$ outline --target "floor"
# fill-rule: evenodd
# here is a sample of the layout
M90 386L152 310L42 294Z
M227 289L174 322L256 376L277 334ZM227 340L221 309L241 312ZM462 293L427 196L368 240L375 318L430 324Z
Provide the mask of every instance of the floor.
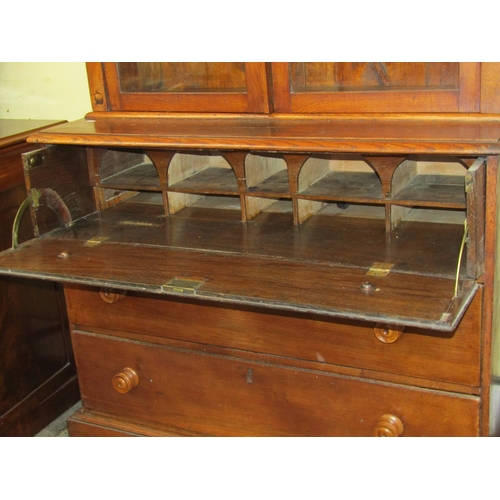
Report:
M68 418L81 408L81 402L79 402L65 412L52 422L34 437L68 437L67 422Z

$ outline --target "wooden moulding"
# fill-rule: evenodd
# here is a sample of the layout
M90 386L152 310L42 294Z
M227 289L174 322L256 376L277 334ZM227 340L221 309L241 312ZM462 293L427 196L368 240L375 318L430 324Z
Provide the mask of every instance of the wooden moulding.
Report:
M115 147L136 147L149 149L214 149L229 151L269 151L343 153L375 155L442 154L463 156L500 153L500 119L494 115L483 117L479 115L444 116L434 115L417 116L413 115L327 116L314 117L277 115L266 116L220 115L130 114L128 120L119 115L104 118L99 115L90 115L88 119L57 126L30 136L28 142Z

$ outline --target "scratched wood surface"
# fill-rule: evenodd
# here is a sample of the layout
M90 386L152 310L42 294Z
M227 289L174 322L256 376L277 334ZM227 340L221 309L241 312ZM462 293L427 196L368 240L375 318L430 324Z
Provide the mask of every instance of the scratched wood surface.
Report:
M87 224L81 224L80 240L73 237L77 232L75 227L61 232L61 237L41 238L0 256L1 272L63 281L148 290L157 293L172 293L163 286L177 276L203 280L203 286L196 292L199 297L230 303L248 303L286 310L311 311L341 317L348 317L418 326L428 325L440 330L449 330L454 328L475 292L475 288L462 283L463 292L454 300L454 278L391 271L386 277L366 276L369 267L360 267L298 259L280 258L273 252L267 255L250 251L242 253L186 249L186 230L179 231L181 245L164 246L164 234L153 245L139 244L141 234L156 233L149 224L120 225L117 232L134 232L134 244L110 240L96 246L87 243L87 238L110 237L104 226ZM218 236L210 235L205 221L200 226L198 235L208 234L218 245L235 242L227 224ZM376 290L373 294L364 294L360 288L368 278ZM257 228L258 238L253 240L260 249L260 235ZM190 219L185 219L184 228L190 224Z

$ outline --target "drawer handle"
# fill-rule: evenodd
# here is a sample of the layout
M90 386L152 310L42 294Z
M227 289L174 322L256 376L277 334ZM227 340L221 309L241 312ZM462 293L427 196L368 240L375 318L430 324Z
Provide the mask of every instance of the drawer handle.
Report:
M375 335L379 341L383 342L388 344L396 342L400 337L404 329L404 326L390 325L378 323L374 328Z
M99 293L100 296L103 301L109 304L112 304L117 302L125 298L126 293L124 292L118 292L108 289L101 289Z
M123 371L113 376L112 380L112 384L115 390L121 394L125 394L129 392L138 385L139 379L137 374L132 368L126 367L123 370Z
M381 416L374 429L373 435L376 437L398 437L403 434L404 428L402 421L397 417L391 414L385 414Z

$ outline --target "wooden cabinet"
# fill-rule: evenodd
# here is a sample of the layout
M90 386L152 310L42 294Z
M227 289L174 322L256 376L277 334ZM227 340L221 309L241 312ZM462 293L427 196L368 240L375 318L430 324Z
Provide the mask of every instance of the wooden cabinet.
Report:
M175 113L161 89L153 88L153 66L89 64L91 92L96 81L111 87L87 118L32 135L29 140L40 148L24 156L28 189L34 199L30 209L38 238L0 255L0 272L63 282L84 408L70 422L71 435L209 435L470 436L498 434L497 381L498 334L493 312L500 119L477 108L434 108L432 114L321 113L290 108L274 113L217 113ZM394 99L418 88L428 106L439 92L460 102L481 100L464 75L481 75L483 65L435 63L429 66L385 66L395 90L368 89L368 75L346 64L334 76L368 97L378 92ZM285 62L265 66L270 109L288 98L279 77ZM114 106L112 94L123 91L140 93L151 108L133 111L126 104ZM189 92L212 85L193 68L190 83L176 98L180 104ZM286 62L292 93L305 91L294 83L305 66ZM335 104L339 92L329 86L321 102ZM223 78L222 93L234 88L236 79ZM109 76L114 71L123 71L120 87ZM179 66L162 63L174 76Z
M94 111L173 112L265 113L273 112L287 114L362 113L498 113L500 109L496 99L498 72L498 63L408 63L364 62L352 63L313 62L275 63L122 63L87 63Z
M62 288L54 283L6 276L0 279L0 326L0 436L33 436L63 412L78 401L79 393ZM26 197L26 192L21 154L37 148L25 142L26 137L35 131L58 123L54 121L32 120L0 120L0 212L2 225L0 249L4 250L12 246L12 228L17 210ZM33 238L33 231L28 216L19 223L18 238L21 242Z

